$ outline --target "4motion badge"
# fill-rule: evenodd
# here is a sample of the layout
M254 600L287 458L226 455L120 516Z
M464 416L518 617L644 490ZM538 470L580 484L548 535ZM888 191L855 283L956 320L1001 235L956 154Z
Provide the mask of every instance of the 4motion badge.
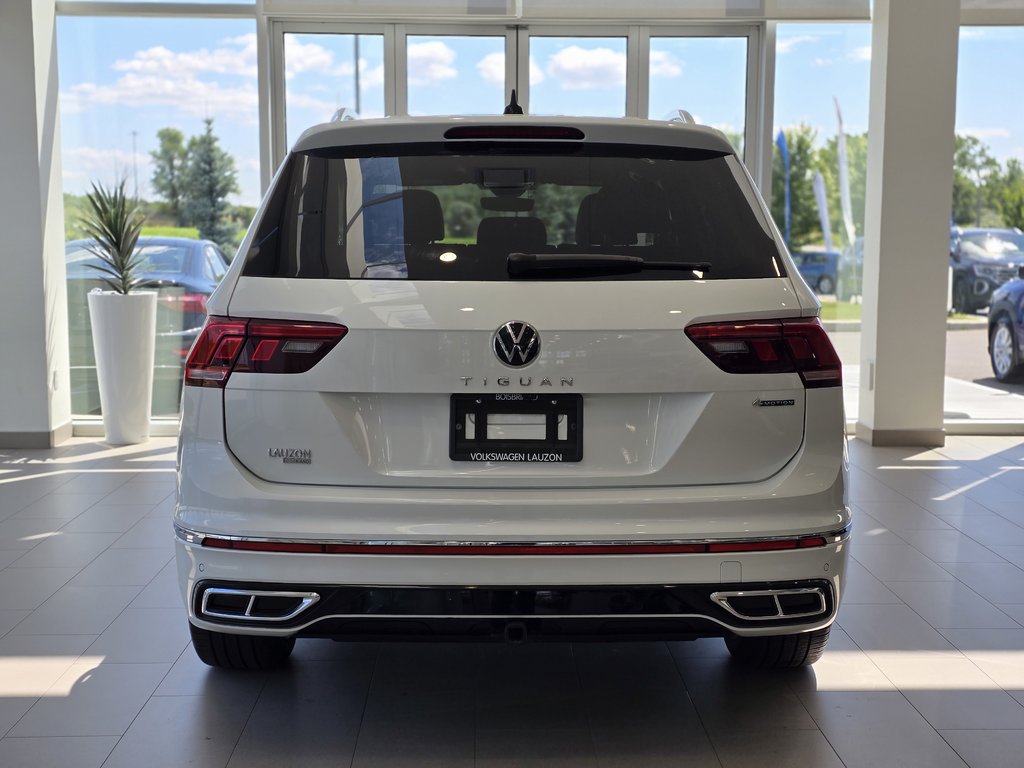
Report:
M753 401L753 406L758 407L772 407L795 406L795 399L762 399L758 398Z

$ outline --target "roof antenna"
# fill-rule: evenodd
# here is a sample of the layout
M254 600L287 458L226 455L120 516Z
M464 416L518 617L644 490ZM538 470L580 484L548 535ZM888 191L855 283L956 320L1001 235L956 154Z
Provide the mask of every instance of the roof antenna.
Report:
M516 90L512 88L510 102L504 109L503 114L524 114L522 107L517 102Z

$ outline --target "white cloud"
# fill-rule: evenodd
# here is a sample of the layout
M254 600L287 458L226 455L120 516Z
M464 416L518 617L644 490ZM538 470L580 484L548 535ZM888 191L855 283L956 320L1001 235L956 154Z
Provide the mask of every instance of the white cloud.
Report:
M871 62L871 46L865 46L852 49L849 53L848 56L851 60L859 62Z
M477 71L482 79L489 84L503 89L505 85L505 60L503 52L495 52L485 55L476 65ZM545 79L544 73L531 55L529 62L529 69L530 85L536 85Z
M813 62L815 66L821 67L833 65L834 60L830 58L816 58Z
M361 88L368 88L378 86L384 84L384 67L383 63L370 69L366 60L360 59Z
M409 45L407 51L407 59L410 84L419 85L431 84L441 80L455 78L459 72L452 66L456 57L456 52L440 40Z
M223 116L251 124L257 121L258 97L256 87L256 37L254 33L222 39L218 47L211 49L204 48L188 51L173 51L163 46L156 46L135 52L130 58L116 60L111 68L120 75L111 83L84 82L74 85L61 93L61 109L68 114L85 112L97 106L116 105L127 107L173 107L191 116ZM222 82L210 77L216 75L240 76L246 79L240 84Z
M982 140L986 139L1001 138L1009 138L1011 134L1010 130L1006 128L965 128L960 128L958 132L965 134L970 135Z
M113 67L114 71L147 74L164 74L171 73L177 76L193 76L203 73L237 75L252 78L257 76L256 34L250 34L222 40L223 47L212 49L204 48L192 51L174 52L161 45L136 52L132 58L114 61Z
M677 58L667 51L651 51L650 56L650 74L653 76L658 76L674 78L679 76L682 72L682 63Z
M489 84L503 88L505 83L505 58L503 52L493 52L485 56L477 62L476 66L478 73L483 80Z
M972 27L974 28L962 27L960 31L960 39L966 39L970 40L977 39L982 39L988 37L988 30L985 28Z
M817 36L809 35L796 35L796 36L776 38L776 50L777 54L785 54L789 53L797 46L804 43L815 42L819 39Z
M85 112L97 105L117 105L136 107L172 106L194 117L223 116L254 124L257 120L258 96L255 84L249 83L239 86L226 86L214 81L201 80L192 74L154 75L128 72L112 84L80 83L61 94L61 109L67 113Z
M608 48L599 48L585 49L574 45L561 49L549 57L546 69L547 75L559 81L563 89L578 90L617 86L625 83L626 65L626 54L614 51Z
M298 74L306 72L316 72L328 74L341 74L335 64L334 53L315 43L304 43L293 35L286 35L284 55L286 78L291 78ZM351 74L351 64L348 70Z
M535 59L531 56L529 59L529 81L531 86L536 85L542 82L546 79L543 71L540 66L536 63Z
M133 171L137 169L140 195L145 198L150 194L149 183L152 171L149 153L140 151L136 153L134 168L132 152L118 149L104 149L87 146L79 146L62 151L62 170L65 190L82 192L89 191L91 181L97 181L107 185L117 183L123 178L127 179L126 187L129 193L134 193L134 184Z
M299 108L310 109L318 112L323 116L322 121L327 121L339 107L335 102L315 97L306 93L290 92L288 95L288 106L291 108Z

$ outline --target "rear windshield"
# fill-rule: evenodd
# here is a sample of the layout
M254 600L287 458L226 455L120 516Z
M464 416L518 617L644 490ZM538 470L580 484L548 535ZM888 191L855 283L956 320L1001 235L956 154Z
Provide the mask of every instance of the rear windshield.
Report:
M656 267L657 262L697 262L709 264L704 279L781 277L784 269L764 219L754 203L736 157L706 150L596 145L517 145L461 143L348 147L293 154L281 173L247 255L243 274L251 276L333 279L509 280L508 254L591 254L641 256L648 268L600 280L691 279L694 274Z

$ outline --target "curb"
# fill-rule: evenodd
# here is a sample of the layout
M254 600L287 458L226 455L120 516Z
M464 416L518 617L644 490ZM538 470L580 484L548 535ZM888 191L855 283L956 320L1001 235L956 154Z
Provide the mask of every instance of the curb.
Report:
M822 322L827 332L861 332L861 320L823 320ZM970 330L987 329L987 319L979 317L979 320L951 320L947 321L947 331Z

